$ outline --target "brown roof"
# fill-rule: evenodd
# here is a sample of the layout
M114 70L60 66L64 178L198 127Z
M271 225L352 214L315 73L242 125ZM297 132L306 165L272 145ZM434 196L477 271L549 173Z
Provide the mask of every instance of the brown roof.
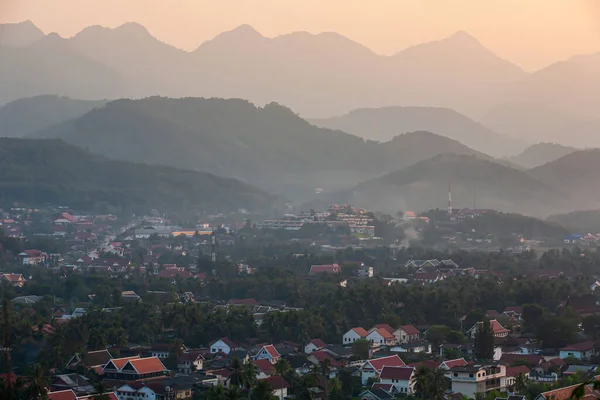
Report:
M352 330L356 333L361 337L364 338L369 335L368 334L368 333L364 328L360 327L356 327L351 329Z
M595 344L595 342L591 340L587 340L589 341L586 341L569 345L563 348L561 348L561 350L566 351L588 351L594 348Z
M255 360L254 363L260 371L266 374L266 375L270 375L275 373L275 368L274 366L269 360L265 359L258 359L260 360Z
M134 367L136 371L140 374L145 374L157 372L162 372L167 370L160 360L156 357L149 357L147 358L141 358L130 360L128 363Z
M416 335L420 334L420 332L417 328L412 325L403 325L405 326L400 326L399 329L403 330L406 334L411 335Z
M314 339L309 342L313 344L318 348L323 348L327 346L327 345L323 340L319 339Z
M507 367L506 370L506 376L509 377L515 377L519 375L520 374L528 374L532 371L526 366L522 365L521 366L513 367Z
M410 380L411 377L414 371L414 367L409 367L403 366L405 367L384 366L380 374L380 379L391 379Z
M373 367L376 371L381 371L384 366L396 366L398 367L406 365L399 356L396 355L374 359L368 360L368 361Z
M577 384L562 388L553 390L539 394L544 397L543 398L547 399L558 400L566 400L570 399L575 389L581 385ZM594 399L598 398L597 393L593 389L586 385L584 388L585 393L583 399Z
M388 324L378 324L374 327L378 329L383 329L387 331L392 334L394 333L394 329Z
M458 358L460 359L456 359L443 361L443 365L444 363L448 369L452 369L453 368L467 365L469 363L463 358Z
M259 302L253 298L246 298L244 299L230 299L227 304L232 305L259 305Z
M284 388L289 388L290 386L285 379L282 379L279 377L272 376L264 379L263 380L268 382L270 387L274 390L276 390Z
M376 332L384 338L384 339L389 340L393 340L394 338L393 334L391 333L387 330L382 328L378 328L377 330L376 328Z
M539 364L543 361L543 357L541 355L533 354L503 354L499 361L500 363L508 366L512 365L518 361L522 360L527 361L529 365L534 366Z
M66 390L64 390L53 392L48 393L47 396L48 400L76 400L77 398L76 394L70 389Z
M88 367L92 367L101 366L105 365L108 361L112 359L112 357L108 350L104 349L105 350L90 351L82 355L82 362L83 366Z

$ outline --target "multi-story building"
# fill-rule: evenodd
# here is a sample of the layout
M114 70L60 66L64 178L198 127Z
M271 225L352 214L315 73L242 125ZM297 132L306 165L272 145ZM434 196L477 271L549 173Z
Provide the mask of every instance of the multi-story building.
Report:
M470 398L475 398L475 393L486 393L493 390L503 391L506 387L506 368L504 365L492 363L493 364L477 365L470 364L456 367L450 369L449 376L451 380L451 390L455 393L460 393Z

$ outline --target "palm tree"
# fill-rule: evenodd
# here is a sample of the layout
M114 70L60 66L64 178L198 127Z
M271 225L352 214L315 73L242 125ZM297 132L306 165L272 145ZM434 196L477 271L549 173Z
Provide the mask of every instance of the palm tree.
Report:
M262 379L258 381L252 390L252 394L251 399L254 400L270 400L272 396L273 389L272 388L267 380ZM214 399L209 399L212 400Z
M240 400L244 397L242 391L236 386L232 386L227 390L225 394L225 398L228 400Z
M291 371L291 367L287 359L283 358L280 358L275 365L275 372L278 377L279 375L280 381L280 385L282 389L283 387L283 383L284 381L283 376ZM280 394L281 400L283 400L283 392L284 391L280 390Z
M437 369L430 373L431 383L429 387L429 391L431 394L433 399L438 400L442 400L448 387L448 381L445 375L443 370Z
M242 379L244 387L248 390L256 384L258 372L259 372L257 366L252 362L247 362L243 367L242 375Z
M34 364L32 368L31 375L27 392L27 399L34 400L47 399L47 392L48 378L46 372L40 364Z
M227 399L227 395L224 387L220 384L216 386L210 386L207 392L207 397L206 395L207 400L225 400Z
M229 376L228 380L231 385L238 387L242 386L244 380L243 371L243 367L238 357L234 357L229 368L234 372Z
M99 381L93 385L96 393L93 397L93 400L110 400L110 396L109 393L110 389L101 381Z
M416 395L422 398L427 398L429 391L431 380L431 371L428 367L421 366L417 368L415 379L415 383L414 388Z

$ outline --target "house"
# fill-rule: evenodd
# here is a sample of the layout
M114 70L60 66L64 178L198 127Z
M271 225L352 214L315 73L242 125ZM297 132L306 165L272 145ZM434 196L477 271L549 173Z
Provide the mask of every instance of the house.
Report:
M333 354L327 350L318 350L313 352L307 357L307 361L314 365L318 365L328 361L332 368L342 368L347 364L343 361L336 360Z
M434 271L436 272L418 272L413 275L413 280L417 283L426 284L431 283L435 283L444 279L445 279L445 275L438 271Z
M23 287L26 281L23 277L22 274L10 273L5 273L1 275L0 276L0 282L17 287Z
M565 308L569 307L576 313L581 317L592 315L600 314L600 307L597 302L594 294L585 294L580 296L569 296L565 302L561 305Z
M74 373L70 374L57 375L53 377L50 383L50 391L56 391L71 390L78 395L84 395L94 393L95 389L93 384L90 379L84 376Z
M286 380L280 377L273 376L263 379L263 380L267 381L272 390L272 396L279 398L286 398L288 395L288 389L290 386Z
M534 400L559 400L568 399L572 398L573 392L582 385L576 384L562 388L556 389L549 391L540 393ZM596 399L600 398L600 393L592 388L594 387L585 384L584 389L584 395L581 399L589 400Z
M320 350L326 347L327 345L325 342L320 339L313 339L304 347L304 351L307 355L308 354L312 353L313 351Z
M447 360L443 361L439 364L438 368L445 370L449 370L456 367L461 367L466 365L469 363L463 358L458 358L460 359Z
M544 359L542 355L536 354L503 354L499 361L500 363L508 366L516 364L520 364L529 366L530 368L534 368L542 363L543 363Z
M390 348L390 351L403 353L407 352L412 353L421 353L432 354L432 347L430 342L424 341L411 341L413 342L403 343L399 344Z
M433 260L411 260L406 262L405 264L405 268L433 268L437 267L440 263L440 261L436 259L431 259Z
M174 350L175 344L171 343L156 343L152 345L150 350L152 357L156 357L160 359L164 359L168 358L172 351ZM187 347L184 345L182 345L181 352L187 352Z
M522 366L510 367L506 367L506 387L511 388L516 382L516 380L519 375L523 375L528 379L531 371L526 365L520 365Z
M45 297L41 296L33 295L30 295L26 296L18 296L11 300L12 304L29 305L35 304L40 301Z
M324 274L337 274L341 272L341 268L338 264L334 263L335 264L325 265L313 265L311 266L309 274L311 275Z
M393 356L384 357L373 359L368 360L360 367L361 377L361 381L363 385L366 385L370 377L371 378L376 379L380 374L384 366L390 366L401 367L406 365L399 356L395 355Z
M84 368L86 370L104 367L113 357L107 349L102 350L90 351L86 353L77 353L68 361L66 365L66 369L71 370L75 370L80 367Z
M129 383L118 387L115 392L119 400L139 400L140 398L146 400L158 400L155 391L141 382L131 382Z
M238 346L232 341L225 337L216 341L212 344L210 346L210 352L214 354L220 352L225 354L229 354L232 350L235 350Z
M181 373L189 373L202 370L203 368L203 363L205 359L201 352L197 351L193 351L185 353L179 357L177 365L177 370Z
M30 250L25 250L18 255L21 259L23 265L37 265L42 264L47 261L48 257L47 253L37 250L34 249Z
M373 328L367 336L366 339L371 342L375 346L380 346L384 345L389 346L393 345L396 341L395 337L392 333L387 330L383 328Z
M407 342L419 340L420 336L420 331L412 325L405 325L399 327L395 332L394 330L394 335L399 343L407 343Z
M275 364L279 360L281 356L277 350L273 345L264 345L259 351L254 358L256 360L267 359L270 363Z
M371 266L366 266L365 264L361 264L360 268L357 269L357 275L358 277L367 278L372 278L374 275L374 268Z
M506 388L506 366L499 364L476 365L469 364L462 366L451 368L449 375L451 382L451 390L455 393L460 393L470 398L475 398L475 393L486 393L493 390L504 391Z
M343 344L346 345L352 344L358 340L362 339L366 339L369 333L363 328L361 327L356 327L351 329L343 335Z
M109 379L128 381L135 381L148 379L165 376L168 372L168 371L159 359L155 357L140 358L137 356L135 357L128 357L117 359L112 359L103 367L102 371L105 377Z
M560 353L559 357L562 359L569 358L575 358L581 360L588 360L596 354L594 341L589 340L583 342L570 345L560 349Z
M407 366L400 367L384 366L379 376L381 384L391 384L397 392L403 395L409 395L414 393L415 368Z
M490 326L493 333L494 337L499 338L507 337L510 331L504 328L498 321L494 319L495 320L490 320ZM471 338L475 338L476 334L480 328L480 327L483 322L478 322L472 327L467 331L467 335L471 337Z
M258 372L257 379L263 379L273 375L275 375L275 367L269 360L265 359L262 359L258 360L254 360L253 362L257 368L259 373Z
M360 393L359 398L361 400L389 400L394 398L394 396L390 393L380 388L371 388Z

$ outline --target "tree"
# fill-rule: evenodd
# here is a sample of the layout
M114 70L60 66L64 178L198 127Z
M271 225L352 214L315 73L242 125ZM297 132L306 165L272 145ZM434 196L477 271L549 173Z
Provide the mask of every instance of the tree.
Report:
M489 319L485 318L478 326L476 330L474 341L474 350L476 358L483 360L492 360L494 353L494 339L493 332L491 328L491 324Z
M519 373L515 378L515 382L512 387L511 390L515 392L517 394L521 394L521 395L525 394L526 390L527 390L528 380L527 376L522 373Z
M423 366L419 366L415 373L415 383L414 388L415 394L419 397L423 399L428 399L430 394L429 390L431 386L432 378L432 374L430 369Z
M353 353L360 357L361 360L366 360L370 357L369 356L371 345L371 343L367 340L362 338L357 340L352 344L352 347Z
M28 400L34 400L47 399L47 394L48 378L46 372L40 364L34 364L31 371L28 388L26 394Z
M272 394L273 390L268 381L263 379L259 380L253 388L251 394L251 400L270 400L274 397Z
M438 349L441 344L443 344L451 330L450 328L444 325L432 325L427 331L426 340L432 343L432 348Z
M230 385L233 385L237 387L242 387L244 380L244 373L242 364L238 357L234 357L231 363L230 368L232 370L232 374L228 378Z
M284 375L285 375L291 371L291 367L287 359L283 358L281 358L276 362L275 367L275 373L280 379L280 385L283 389L284 383ZM283 400L283 391L281 391L281 400Z
M249 362L244 364L242 374L242 379L244 387L248 390L256 384L257 379L258 369L253 362Z

